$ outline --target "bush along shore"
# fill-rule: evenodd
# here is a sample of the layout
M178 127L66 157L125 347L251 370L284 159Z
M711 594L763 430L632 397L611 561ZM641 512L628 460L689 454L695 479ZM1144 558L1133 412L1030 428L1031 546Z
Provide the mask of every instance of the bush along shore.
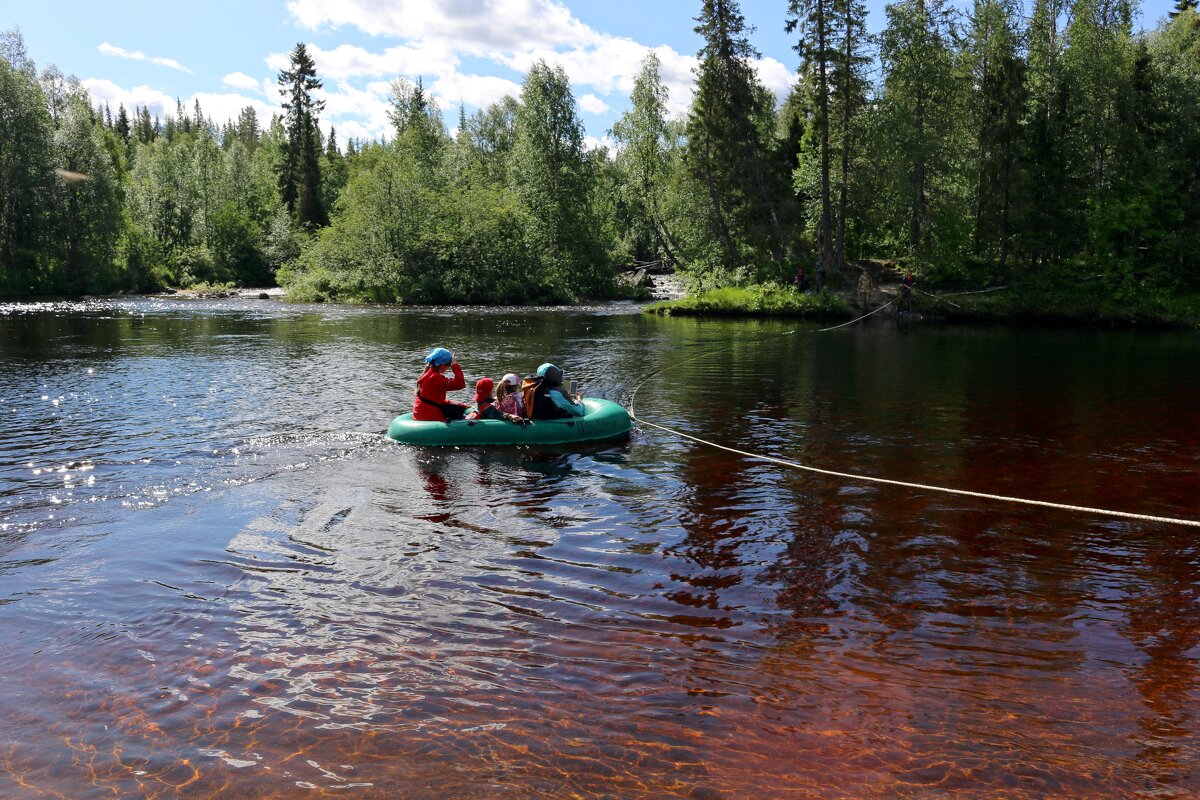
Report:
M918 274L915 293L903 309L899 302L899 271L888 269L880 270L877 263L864 263L872 274L872 290L862 295L849 286L850 271L834 278L823 292L803 293L794 288L777 284L760 284L731 288L702 289L677 300L647 304L645 313L677 316L770 317L849 320L881 309L880 317L930 321L1029 323L1119 327L1200 328L1200 292L1143 285L1130 275L1117 278L1100 274L1019 276L985 287L929 286Z

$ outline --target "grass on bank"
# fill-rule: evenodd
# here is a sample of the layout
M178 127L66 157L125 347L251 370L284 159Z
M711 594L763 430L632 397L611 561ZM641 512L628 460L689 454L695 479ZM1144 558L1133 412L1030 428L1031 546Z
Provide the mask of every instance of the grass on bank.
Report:
M854 310L846 301L836 295L823 292L810 294L802 293L791 287L766 284L747 287L730 287L706 290L695 295L676 300L653 303L645 308L646 313L685 316L779 316L830 319L848 319L854 316Z

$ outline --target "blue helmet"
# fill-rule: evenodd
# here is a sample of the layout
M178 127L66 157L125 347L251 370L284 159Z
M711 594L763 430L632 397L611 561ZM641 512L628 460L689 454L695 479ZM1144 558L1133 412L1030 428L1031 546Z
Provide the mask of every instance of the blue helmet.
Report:
M424 362L432 366L438 366L451 363L453 356L450 350L440 347L434 349L424 358Z
M547 362L542 364L536 371L537 376L544 379L548 385L553 386L561 384L563 377L563 371L551 363Z

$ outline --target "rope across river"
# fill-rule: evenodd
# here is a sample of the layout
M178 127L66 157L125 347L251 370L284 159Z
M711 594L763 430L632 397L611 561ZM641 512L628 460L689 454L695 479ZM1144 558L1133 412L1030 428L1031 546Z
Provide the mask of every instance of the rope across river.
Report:
M709 349L691 357L668 365L648 374L632 391L629 400L629 412L635 422L704 445L750 458L813 473L855 481L896 486L925 491L977 498L1006 503L1041 507L1094 515L1148 522L1188 526L1200 528L1200 520L1166 517L1002 495L884 478L874 476L836 471L724 445L639 417L636 413L634 404L638 391L651 379L668 370L735 346L731 344ZM898 298L894 298L874 310L846 323L826 328L808 330L812 333L832 331L852 324L868 317L895 303ZM797 334L800 328L777 335L781 337Z

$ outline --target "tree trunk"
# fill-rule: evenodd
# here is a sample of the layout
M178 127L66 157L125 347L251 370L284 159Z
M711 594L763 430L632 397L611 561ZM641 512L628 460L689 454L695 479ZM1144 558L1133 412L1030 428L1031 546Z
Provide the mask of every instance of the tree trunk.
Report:
M846 84L843 102L843 122L840 189L837 236L835 246L835 264L840 269L844 268L846 263L845 248L845 233L848 197L849 161L851 134L851 96L853 84L853 47L852 36L853 30L852 3L846 2L845 7L844 33L845 39L844 62L843 66Z
M821 218L819 236L821 247L821 260L818 266L818 280L823 286L824 272L831 264L836 268L833 258L830 188L829 183L830 176L829 111L829 93L827 77L827 52L826 47L827 17L825 7L825 0L817 0L817 32L819 55L819 95L821 111Z

